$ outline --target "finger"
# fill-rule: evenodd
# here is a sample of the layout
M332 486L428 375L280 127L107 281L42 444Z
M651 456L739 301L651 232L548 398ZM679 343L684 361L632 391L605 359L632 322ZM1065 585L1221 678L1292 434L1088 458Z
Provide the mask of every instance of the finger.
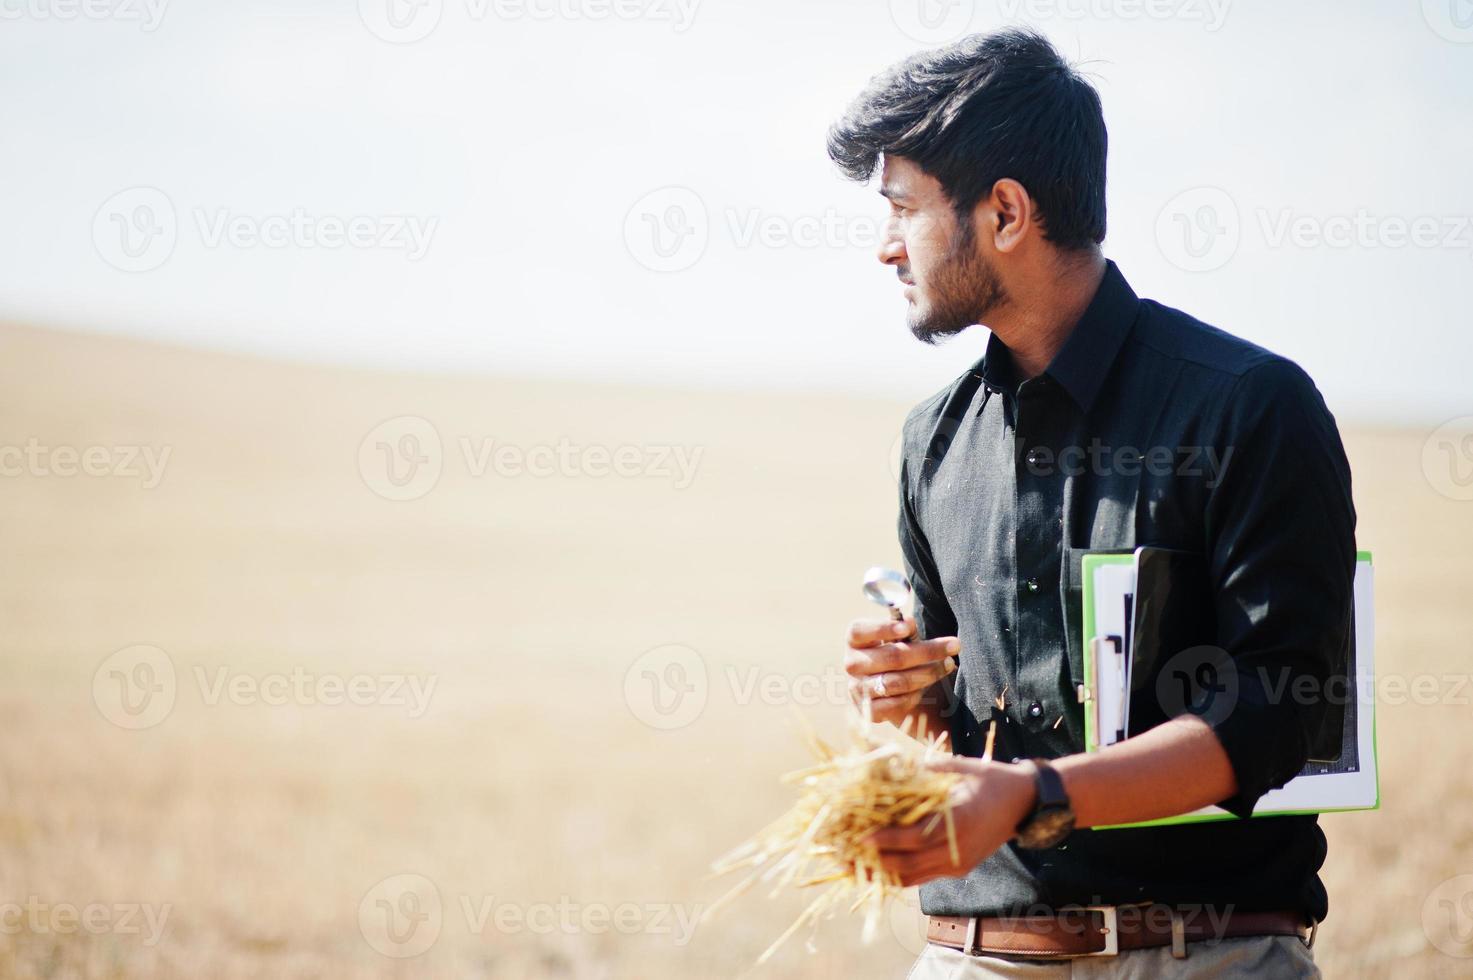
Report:
M951 877L959 877L955 870L928 869L901 875L902 887L913 887L923 885L933 881Z
M918 852L931 849L937 845L938 838L927 833L924 825L929 822L929 818L924 818L921 823L907 827L892 827L883 829L872 834L869 840L880 852L882 856L890 853Z
M1001 764L978 758L954 755L936 756L929 758L923 763L927 769L940 772L956 772L966 774L982 774L991 766Z
M848 645L853 649L864 649L912 636L915 632L915 621L909 617L901 621L883 620L856 620L850 624L848 635Z
M937 860L934 855L921 853L896 853L883 856L882 863L889 870L896 873L905 887L916 885L958 873L954 868L949 869ZM949 857L945 860L949 865Z
M851 702L856 705L861 705L866 699L870 702L873 713L877 719L891 717L908 713L919 704L921 696L919 692L894 696L876 697L863 680L851 680L849 690Z
M845 656L845 670L853 676L863 676L886 672L905 670L943 661L960 653L960 641L954 637L943 637L930 640L888 643L865 649L851 649Z
M870 675L861 680L861 684L866 686L873 697L890 697L922 691L940 679L952 673L956 668L955 661L949 657L943 661L901 671L891 671Z

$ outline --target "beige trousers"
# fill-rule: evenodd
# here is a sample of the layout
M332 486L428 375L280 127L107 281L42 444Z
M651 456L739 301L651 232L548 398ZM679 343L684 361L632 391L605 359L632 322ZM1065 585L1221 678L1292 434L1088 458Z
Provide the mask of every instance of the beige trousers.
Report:
M1271 980L1310 978L1316 980L1321 976L1310 950L1296 937L1263 936L1238 938L1189 944L1187 959L1173 959L1169 946L1123 952L1116 956L1046 961L1021 961L988 956L969 956L948 947L929 943L907 975L907 980L987 980L991 978L1028 978L1032 980L1155 980L1159 978L1186 978L1190 980L1239 980L1243 978L1265 978Z

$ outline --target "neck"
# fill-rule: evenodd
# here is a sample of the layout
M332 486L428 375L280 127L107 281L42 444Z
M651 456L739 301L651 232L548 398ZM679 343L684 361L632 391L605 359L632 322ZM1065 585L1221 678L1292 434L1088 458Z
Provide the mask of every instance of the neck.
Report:
M1010 290L1011 298L1005 307L989 318L988 327L1008 348L1021 378L1032 378L1043 372L1070 336L1097 291L1106 269L1106 259L1096 249L1087 256L1060 261L1040 275L1030 277Z

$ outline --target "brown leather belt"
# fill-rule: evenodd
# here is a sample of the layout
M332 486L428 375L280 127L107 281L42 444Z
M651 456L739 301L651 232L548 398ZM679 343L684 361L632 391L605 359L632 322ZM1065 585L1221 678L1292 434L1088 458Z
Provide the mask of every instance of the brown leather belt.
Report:
M964 917L929 916L927 935L929 941L973 955L983 954L1032 959L1058 959L1113 955L1121 951L1171 945L1173 957L1186 958L1186 943L1250 936L1295 936L1312 946L1314 929L1299 913L1218 911L1197 906L1178 907L1149 903L1140 905L1063 908L1048 916Z

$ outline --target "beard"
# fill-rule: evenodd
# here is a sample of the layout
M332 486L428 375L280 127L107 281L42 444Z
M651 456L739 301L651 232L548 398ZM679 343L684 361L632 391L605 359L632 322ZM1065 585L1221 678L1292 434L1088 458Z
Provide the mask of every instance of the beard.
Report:
M983 321L987 314L1007 302L1008 296L992 263L975 248L970 227L963 223L961 232L939 265L928 274L926 284L926 306L912 305L908 320L909 329L918 340L932 345Z

